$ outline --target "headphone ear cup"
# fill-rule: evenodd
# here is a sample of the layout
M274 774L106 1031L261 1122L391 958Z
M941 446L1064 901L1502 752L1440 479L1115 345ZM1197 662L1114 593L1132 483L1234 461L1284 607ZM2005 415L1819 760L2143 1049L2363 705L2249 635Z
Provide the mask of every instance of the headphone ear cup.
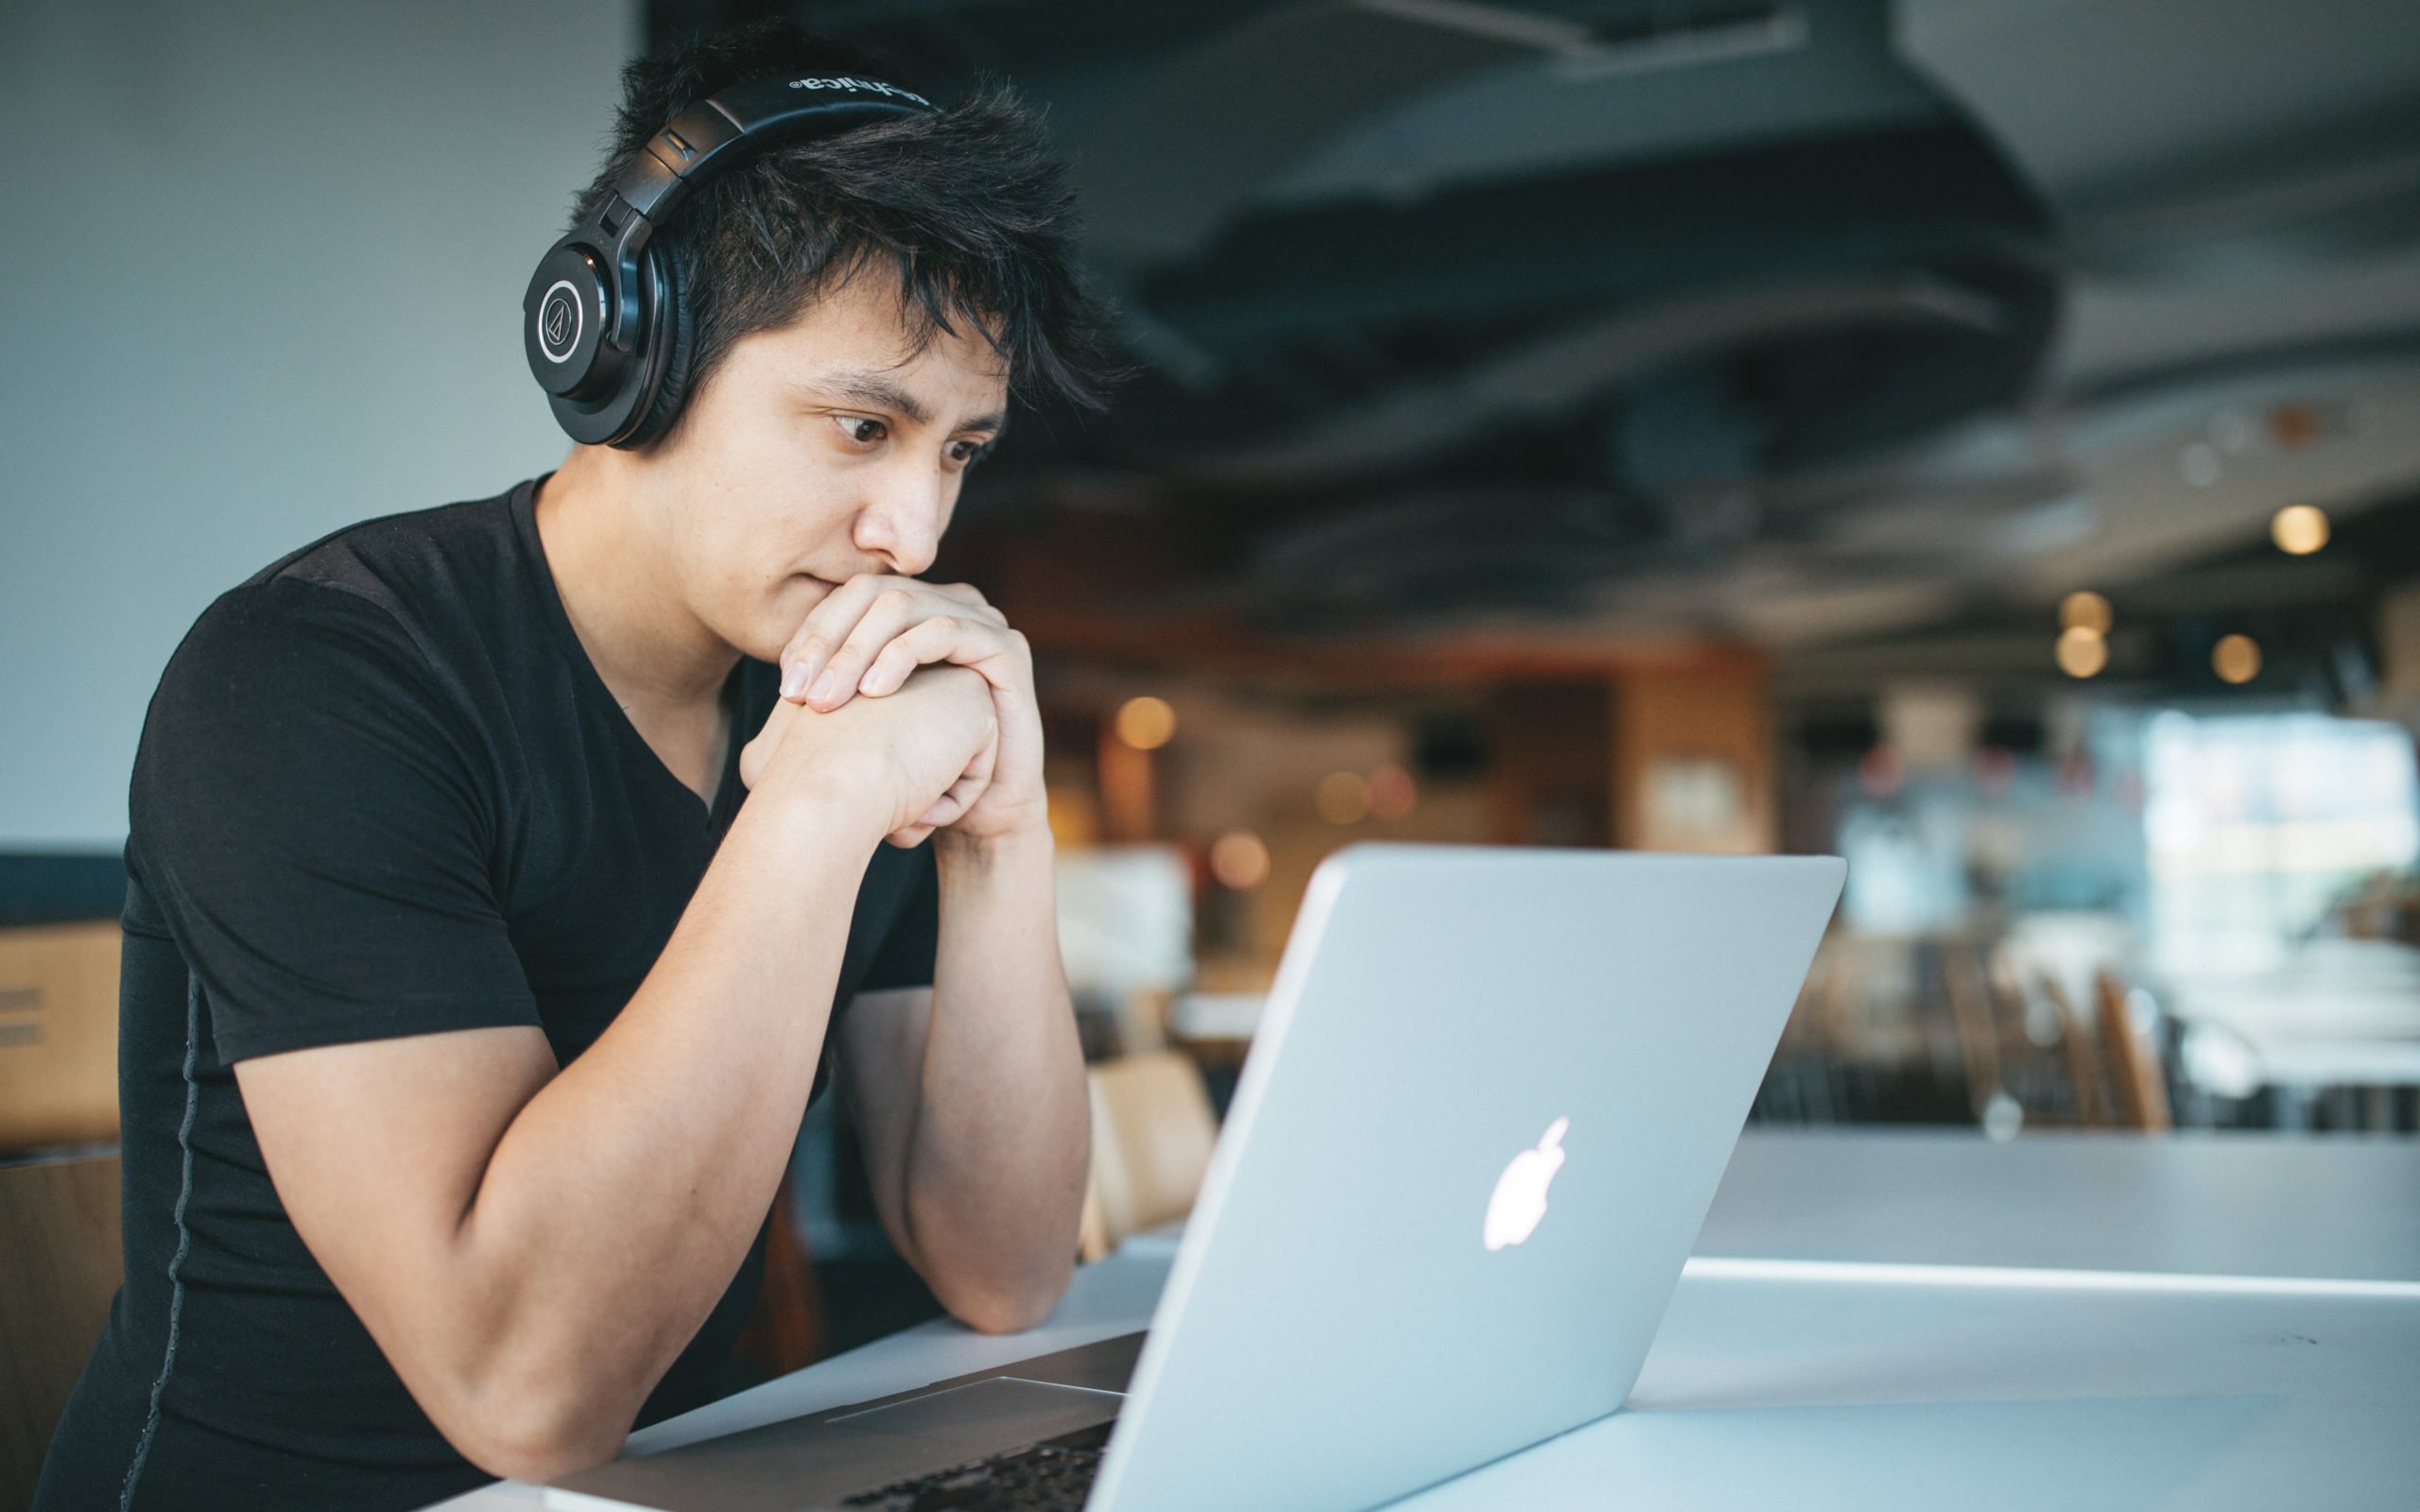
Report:
M669 430L688 394L694 327L678 263L659 243L648 248L646 253L658 293L655 303L656 335L665 347L660 374L642 420L630 436L614 444L632 449L648 446Z

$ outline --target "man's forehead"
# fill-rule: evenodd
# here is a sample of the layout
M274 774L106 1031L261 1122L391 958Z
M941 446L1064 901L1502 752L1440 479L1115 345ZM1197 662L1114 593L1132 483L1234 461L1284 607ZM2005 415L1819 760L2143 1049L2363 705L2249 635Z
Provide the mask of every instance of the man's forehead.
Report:
M941 420L958 429L1004 428L1010 387L998 352L968 326L919 331L912 293L905 284L881 276L878 265L859 262L808 304L797 320L760 335L780 352L776 359L802 391L890 411L920 426Z

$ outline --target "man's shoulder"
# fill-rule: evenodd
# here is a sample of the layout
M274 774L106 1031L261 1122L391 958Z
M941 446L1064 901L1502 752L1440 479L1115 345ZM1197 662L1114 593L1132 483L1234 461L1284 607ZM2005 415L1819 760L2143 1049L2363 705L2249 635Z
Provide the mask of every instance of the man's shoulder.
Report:
M237 586L236 593L278 584L309 584L349 593L400 615L475 605L482 596L512 595L523 557L511 506L524 484L500 495L382 515L345 525L278 558Z
M508 494L386 515L349 524L281 557L216 598L199 614L169 660L152 705L155 719L191 695L216 704L241 691L280 703L342 701L346 686L370 674L391 693L410 689L428 694L456 683L463 662L490 655L500 634L509 640L510 616L528 612L522 558Z
M137 830L164 804L205 794L215 803L232 790L308 787L310 772L331 761L344 766L356 785L380 759L434 770L475 749L498 645L510 644L518 567L507 496L387 515L353 524L289 553L218 595L201 610L169 658L146 712L132 775L132 808Z

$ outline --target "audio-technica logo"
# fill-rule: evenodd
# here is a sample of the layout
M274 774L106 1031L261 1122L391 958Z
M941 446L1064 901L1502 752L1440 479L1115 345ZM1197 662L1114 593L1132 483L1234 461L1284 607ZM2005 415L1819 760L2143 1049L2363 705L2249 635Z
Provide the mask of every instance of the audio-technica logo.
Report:
M541 350L548 360L559 363L567 359L579 338L582 322L582 312L575 291L568 281L559 281L548 289L541 306L538 322Z
M860 79L853 77L810 77L791 80L787 86L792 89L826 89L868 91L907 99L930 109L932 103L920 94L883 82Z

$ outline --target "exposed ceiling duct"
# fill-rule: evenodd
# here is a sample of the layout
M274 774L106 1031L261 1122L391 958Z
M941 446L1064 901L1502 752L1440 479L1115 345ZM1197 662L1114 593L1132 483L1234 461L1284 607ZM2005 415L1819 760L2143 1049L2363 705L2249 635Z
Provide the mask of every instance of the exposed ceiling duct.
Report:
M1054 416L1022 428L968 494L967 521L1088 500L1174 522L1200 578L1163 592L1293 625L1514 610L1611 624L1651 615L1793 641L1910 622L2105 560L2138 574L2217 528L2152 528L2081 418L2271 370L2358 362L2411 367L2420 329L2420 10L2352 0L2208 0L2187 13L2152 0L933 0L800 4L800 20L890 52L941 87L1003 73L1039 101L1078 170L1098 266L1127 313L1126 339L1148 371L1098 422ZM660 25L735 20L740 0L656 0Z

